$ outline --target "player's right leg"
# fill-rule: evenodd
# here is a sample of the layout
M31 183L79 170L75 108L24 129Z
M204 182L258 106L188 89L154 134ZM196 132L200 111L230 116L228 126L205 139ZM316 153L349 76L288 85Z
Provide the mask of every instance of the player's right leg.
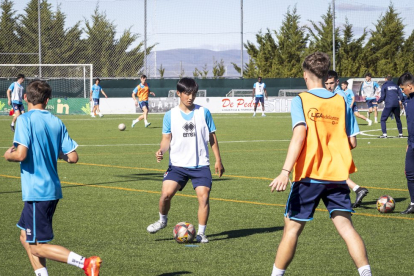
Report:
M20 110L17 106L18 105L13 105L14 111L14 115L10 126L12 131L14 132L15 130L15 125L17 118L21 115L21 111Z
M256 116L256 112L258 103L259 102L258 98L255 98L254 107L254 111L253 116Z
M149 110L148 111L148 106L147 104L143 106L142 111L143 109L143 114L145 125L145 127L149 127L147 126L151 125L151 123L147 121L148 114Z

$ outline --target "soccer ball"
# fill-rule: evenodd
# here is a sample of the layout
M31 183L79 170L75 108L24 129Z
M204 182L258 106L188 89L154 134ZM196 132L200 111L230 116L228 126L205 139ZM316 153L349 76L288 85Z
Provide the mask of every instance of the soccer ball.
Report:
M174 227L173 231L173 235L175 240L179 243L187 243L192 242L195 236L195 230L194 226L190 223L186 222L180 222Z
M386 195L382 196L377 200L377 208L379 212L384 213L388 213L393 212L393 211L395 207L395 203L394 199L390 196Z
M121 131L124 131L126 129L126 125L122 123L118 125L118 129Z

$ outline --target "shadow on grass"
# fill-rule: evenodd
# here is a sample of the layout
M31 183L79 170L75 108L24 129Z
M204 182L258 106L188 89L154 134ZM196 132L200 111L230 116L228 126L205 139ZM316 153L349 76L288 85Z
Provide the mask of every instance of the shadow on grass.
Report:
M377 200L373 200L375 201L363 201L357 209L359 208L364 209L375 209L377 208L376 203L377 205ZM407 197L402 197L398 198L394 198L394 200L396 203L405 201L406 199L407 201Z
M192 274L192 272L186 271L179 271L177 272L166 273L160 274L157 276L175 276L188 274Z

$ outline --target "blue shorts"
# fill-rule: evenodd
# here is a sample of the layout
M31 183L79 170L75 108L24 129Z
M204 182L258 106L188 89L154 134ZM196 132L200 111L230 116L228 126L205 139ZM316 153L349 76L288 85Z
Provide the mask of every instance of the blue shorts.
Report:
M377 101L376 99L371 99L373 100L367 100L366 102L368 106L368 108L376 107L378 106Z
M100 99L99 98L95 98L93 99L94 105L99 105Z
M24 112L25 111L24 109L24 105L22 104L21 104L12 103L13 110L16 111Z
M352 108L352 112L354 113L359 111L358 110L357 104L354 104Z
M140 100L139 105L142 111L144 106L145 107L146 107L149 112L148 101L141 101Z
M212 185L212 177L211 172L209 166L202 167L198 168L187 168L172 166L170 165L164 175L164 180L171 180L177 182L181 186L179 190L181 191L186 185L189 179L191 179L192 183L194 189L199 186L203 186L207 187L211 189Z
M24 201L24 207L19 221L16 226L21 229L26 231L26 242L31 243L40 242L38 243L43 243L51 241L54 237L52 225L52 219L57 205L59 200L54 200L50 201Z
M346 184L316 184L312 183L294 182L292 185L290 194L286 205L285 216L293 220L304 221L309 221L313 219L314 212L320 201L322 199L330 215L331 215L333 211L355 212L351 208L350 191Z
M258 104L260 102L263 106L264 102L264 97L255 97L255 104Z

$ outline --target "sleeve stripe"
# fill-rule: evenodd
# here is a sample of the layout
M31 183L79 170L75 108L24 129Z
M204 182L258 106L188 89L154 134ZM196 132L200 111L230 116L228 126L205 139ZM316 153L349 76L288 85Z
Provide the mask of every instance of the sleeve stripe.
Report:
M297 125L302 124L304 124L306 127L307 128L306 122L304 121L299 121L292 127L292 131Z
M12 142L23 146L27 148L30 148L28 146L24 144L17 141L14 141Z
M78 145L76 145L77 146L68 152L63 154L65 154L66 155L74 151L78 148Z

